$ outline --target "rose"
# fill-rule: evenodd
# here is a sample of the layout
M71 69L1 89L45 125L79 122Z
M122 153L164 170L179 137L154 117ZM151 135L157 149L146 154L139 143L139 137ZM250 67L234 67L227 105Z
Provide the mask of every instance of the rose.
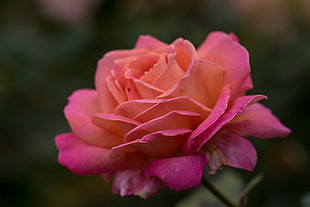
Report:
M141 36L133 49L112 51L108 53L99 61L95 78L96 89L83 89L75 91L69 98L69 102L64 111L73 132L56 136L56 144L59 151L59 162L75 173L83 175L100 174L107 180L114 177L113 192L122 196L137 195L145 198L155 194L166 186L176 191L192 188L199 184L205 168L207 164L209 174L213 174L224 165L248 170L252 170L257 162L256 150L246 137L251 136L260 138L285 137L291 132L269 110L257 102L267 97L260 95L244 95L252 86L248 53L239 43L235 35L218 32L213 32L206 39L197 51L190 42L180 38L168 45L150 36Z

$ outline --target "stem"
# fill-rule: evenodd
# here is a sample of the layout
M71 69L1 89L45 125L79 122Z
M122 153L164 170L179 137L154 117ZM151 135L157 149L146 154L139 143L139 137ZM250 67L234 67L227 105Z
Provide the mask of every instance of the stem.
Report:
M203 185L213 193L213 195L214 195L228 207L239 207L234 204L228 199L219 191L211 184L205 176L204 176L201 181Z

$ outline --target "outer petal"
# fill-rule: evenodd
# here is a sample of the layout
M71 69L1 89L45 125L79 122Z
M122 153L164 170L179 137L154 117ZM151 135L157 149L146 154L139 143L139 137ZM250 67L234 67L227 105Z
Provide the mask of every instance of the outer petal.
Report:
M145 174L149 176L154 176L159 178L170 188L174 190L179 191L192 188L198 186L200 183L205 167L207 163L207 157L203 154L195 154L197 155L192 155L177 157L167 158L154 160L150 162L148 166L146 167Z
M209 162L209 174L215 174L216 170L220 169L223 165L227 165L232 167L244 169L249 170L253 170L256 164L257 158L256 150L255 149L251 142L244 138L227 131L224 131L219 133L215 136L208 142L206 144L207 153L206 154L208 158Z
M195 140L193 145L192 146L192 150L193 148L194 152L198 152L200 150L204 143L205 143L215 135L223 126L234 118L237 114L241 113L243 109L247 106L257 102L258 101L267 97L260 95L255 95L251 96L244 96L236 99L231 105L232 105L226 113L222 116L211 126L206 126L205 131L204 131L196 137L193 139Z
M152 49L156 49L158 48L167 46L167 44L149 35L141 35L138 40L135 46L135 48L140 48L152 50Z
M271 110L258 103L252 105L247 107L227 125L226 129L228 129L241 136L249 136L261 138L284 137L288 136L290 130L286 127L272 114Z
M185 144L183 149L184 153L189 154L197 153L199 151L198 146L201 146L197 143L196 138L214 124L221 116L224 113L228 106L228 102L230 97L230 90L228 85L224 86L212 111L208 117L195 129L190 137Z
M201 116L198 114L194 112L186 111L173 111L163 116L149 121L138 126L129 132L128 132L124 138L124 142L128 142L141 138L147 134L158 131L166 129L171 129L184 128L191 129L196 127L201 120Z
M248 77L250 74L249 55L246 49L239 44L233 36L220 32L214 32L210 33L206 39L198 49L198 58L205 60L210 61L223 68L225 74L224 83L230 85L232 92L232 96L236 96L236 95L241 93L241 90L247 90L253 87ZM247 86L244 88L245 81Z
M134 147L136 149L151 157L166 157L175 155L179 150L192 131L188 129L180 128L176 129L168 129L154 132L146 135L140 139L135 140L131 142L126 143L113 148L112 149L110 155L113 156L117 156L118 151L122 150L124 148Z
M145 176L142 170L138 169L128 169L126 170L117 172L114 177L113 185L112 189L113 193L119 194L122 196L130 196L134 195L139 196L143 198L147 198L151 196L156 194L164 188L165 186L159 179L154 177L150 178Z
M94 113L100 112L100 108L98 102L98 98L97 94L95 90L85 89L75 91L69 98L69 104L64 108L65 115L74 133L83 140L88 143L94 145L105 147L111 147L122 143L122 137L116 134L108 132L98 127L92 123L92 117Z
M123 169L130 167L139 167L144 163L145 159L140 153L125 152L117 158L113 159L108 159L107 156L109 149L96 146L89 145L82 141L76 136L72 133L58 135L55 139L56 145L60 152L58 158L59 162L73 172L77 174L83 175L87 175L103 173Z

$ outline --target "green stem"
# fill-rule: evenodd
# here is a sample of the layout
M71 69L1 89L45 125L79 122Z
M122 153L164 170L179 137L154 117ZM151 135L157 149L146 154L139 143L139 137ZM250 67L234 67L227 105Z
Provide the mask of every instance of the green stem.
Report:
M228 207L239 207L234 204L228 199L219 191L211 184L205 176L204 176L201 181L203 185L213 193L213 195L214 195L223 203Z

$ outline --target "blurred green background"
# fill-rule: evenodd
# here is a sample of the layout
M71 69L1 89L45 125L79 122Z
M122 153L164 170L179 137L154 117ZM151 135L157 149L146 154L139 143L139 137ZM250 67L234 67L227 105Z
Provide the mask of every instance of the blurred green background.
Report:
M148 206L174 206L194 191L173 192L167 189L152 198L145 200L138 198L122 198L111 193L111 184L103 181L100 176L92 176L84 177L75 175L57 163L57 151L54 144L55 135L70 131L62 111L72 91L79 88L93 88L93 79L98 59L106 52L115 49L131 49L140 34L150 34L165 42L169 43L179 37L191 40L197 48L209 32L216 30L235 33L250 53L253 79L255 87L249 94L266 94L270 99L263 102L293 131L289 138L264 140L251 139L258 150L258 164L254 172L246 172L238 169L233 171L243 182L247 182L258 173L264 173L264 179L249 195L248 202L250 207L286 207L307 206L306 201L309 197L310 187L309 153L310 149L309 127L310 83L310 1L306 0L179 0L0 0L0 182L0 206L47 207ZM218 176L226 172L226 167Z

